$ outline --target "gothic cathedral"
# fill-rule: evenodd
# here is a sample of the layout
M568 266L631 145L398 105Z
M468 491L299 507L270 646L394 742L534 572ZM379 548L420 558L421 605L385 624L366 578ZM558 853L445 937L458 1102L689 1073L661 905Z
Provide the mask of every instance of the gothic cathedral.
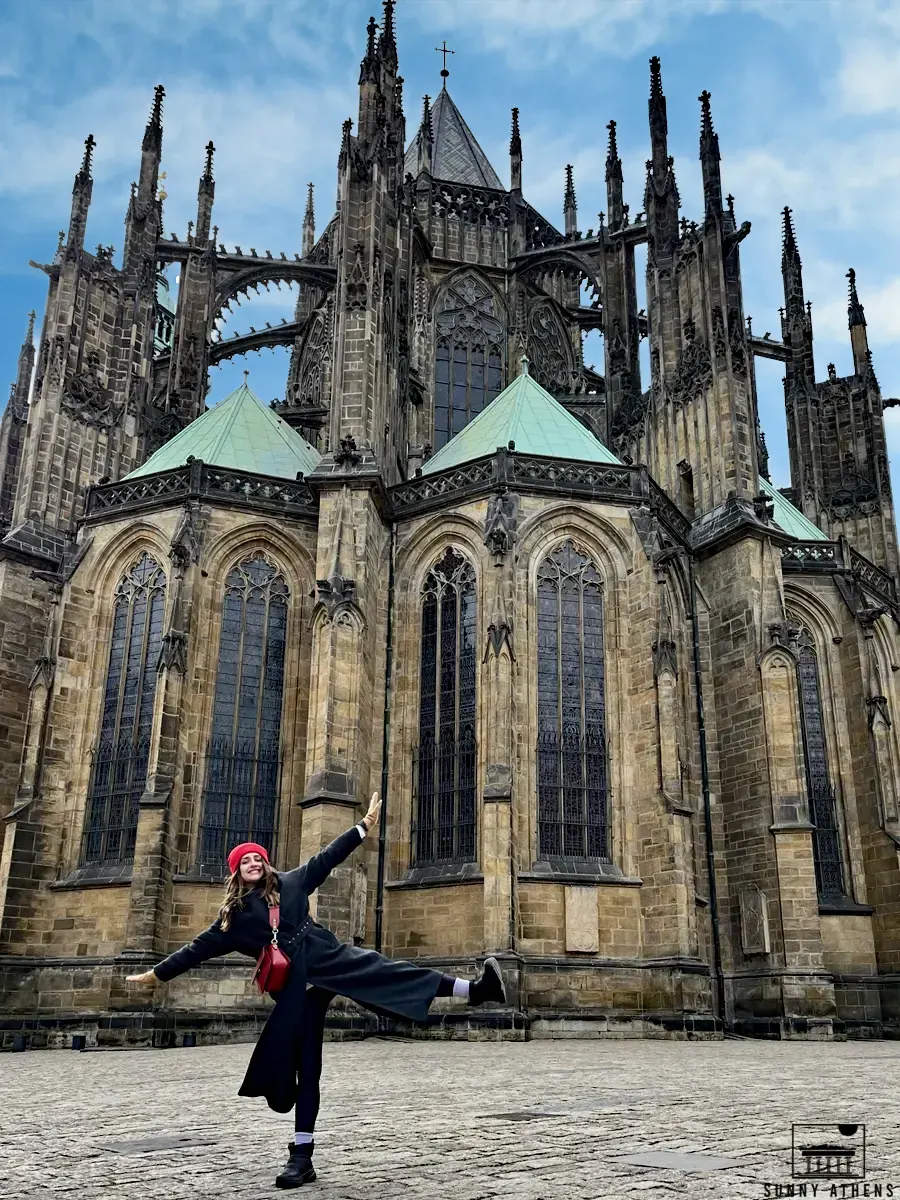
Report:
M681 218L659 61L651 58L645 209L629 215L614 122L608 124L607 209L596 229L580 230L571 167L559 229L525 199L522 144L514 108L506 187L444 86L407 138L391 0L371 19L359 78L359 119L342 127L336 210L317 236L310 188L299 255L225 247L214 225L214 146L207 147L196 216L185 236L163 233L163 88L156 90L128 208L123 253L84 247L92 184L92 136L75 179L69 231L46 266L49 297L36 343L31 323L0 429L0 1031L3 1045L65 1045L77 1031L98 1044L251 1037L264 1012L245 960L217 959L146 998L125 989L124 977L187 941L217 914L228 846L248 838L266 843L280 868L297 864L358 820L374 790L386 798L379 836L319 889L316 916L341 938L465 975L487 951L499 955L512 982L508 1007L476 1012L438 1002L425 1032L443 1036L752 1035L819 1038L900 1035L900 568L880 394L853 272L848 295L853 374L817 381L793 217L785 209L781 338L755 337L743 309L740 258L750 227L723 193L708 92L699 97L704 212ZM264 405L245 384L226 397L207 396L210 365L272 344L292 348L284 400ZM792 487L772 487L756 401L755 357L783 362ZM221 316L246 292L277 281L299 291L293 321L222 339ZM331 1018L345 1032L386 1026L348 1003ZM592 330L603 338L603 373L584 365L583 338ZM646 311L638 309L635 253L646 244ZM649 378L641 379L640 340L648 339ZM177 303L163 275L177 263Z

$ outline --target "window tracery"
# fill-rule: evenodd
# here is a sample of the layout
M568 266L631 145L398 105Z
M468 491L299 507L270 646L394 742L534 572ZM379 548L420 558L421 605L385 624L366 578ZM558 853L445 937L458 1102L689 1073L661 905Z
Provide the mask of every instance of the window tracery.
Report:
M435 352L434 449L439 449L464 428L503 388L503 325L497 316L493 294L487 284L472 273L453 282L445 293L441 308L435 316Z

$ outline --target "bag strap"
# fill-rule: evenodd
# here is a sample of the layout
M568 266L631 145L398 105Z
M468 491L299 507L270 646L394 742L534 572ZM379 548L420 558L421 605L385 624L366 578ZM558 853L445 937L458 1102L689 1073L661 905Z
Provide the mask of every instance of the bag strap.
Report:
M269 922L272 929L272 944L277 946L278 942L278 931L280 915L280 906L277 904L268 908L269 918Z

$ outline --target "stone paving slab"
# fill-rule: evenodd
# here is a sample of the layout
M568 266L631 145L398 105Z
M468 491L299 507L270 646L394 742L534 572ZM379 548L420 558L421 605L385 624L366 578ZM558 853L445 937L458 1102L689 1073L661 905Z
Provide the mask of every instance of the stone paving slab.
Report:
M640 1041L428 1042L379 1039L326 1044L322 1102L315 1159L320 1179L297 1193L318 1200L618 1200L675 1196L719 1200L791 1196L791 1123L866 1123L868 1175L855 1194L847 1184L819 1182L811 1197L900 1196L900 1047L897 1043L723 1042ZM203 1200L221 1197L249 1200L279 1195L272 1182L285 1156L292 1121L236 1094L250 1051L248 1044L126 1053L33 1052L0 1056L0 1195L6 1200L75 1196L80 1200ZM730 1160L734 1165L711 1170L708 1158ZM657 1165L638 1166L635 1155Z

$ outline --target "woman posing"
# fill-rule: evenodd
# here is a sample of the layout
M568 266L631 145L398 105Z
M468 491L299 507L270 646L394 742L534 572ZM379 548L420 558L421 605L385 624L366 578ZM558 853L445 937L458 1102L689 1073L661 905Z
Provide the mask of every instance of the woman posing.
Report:
M496 958L486 958L481 976L470 982L407 962L392 960L374 951L340 943L330 931L311 919L308 898L359 845L378 821L382 801L375 794L361 823L344 833L299 868L283 873L272 869L265 848L249 842L235 847L227 857L230 873L220 914L208 929L147 973L128 977L128 982L145 986L172 979L210 958L236 951L255 959L272 940L269 909L279 905L278 945L291 961L290 973L256 1045L239 1094L264 1097L272 1110L285 1113L297 1105L297 1129L288 1164L275 1181L280 1187L295 1187L313 1179L311 1130L300 1124L309 1108L309 1088L314 1074L317 1101L318 1074L303 1064L303 1043L309 1044L309 1022L312 1011L306 985L350 998L368 1008L423 1022L435 996L456 996L474 1006L487 1002L506 1002L505 987Z

